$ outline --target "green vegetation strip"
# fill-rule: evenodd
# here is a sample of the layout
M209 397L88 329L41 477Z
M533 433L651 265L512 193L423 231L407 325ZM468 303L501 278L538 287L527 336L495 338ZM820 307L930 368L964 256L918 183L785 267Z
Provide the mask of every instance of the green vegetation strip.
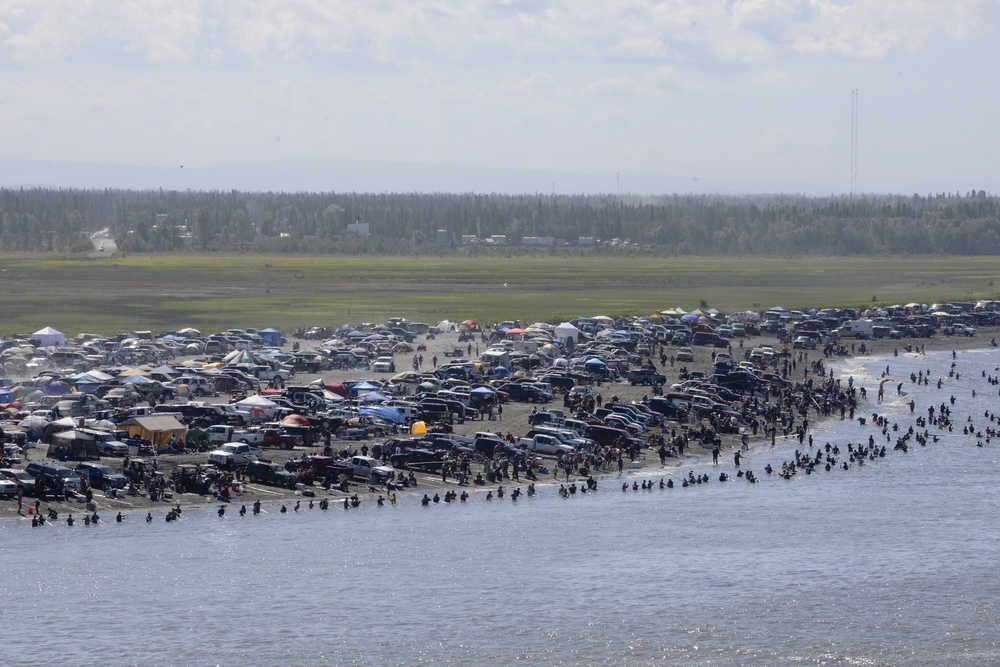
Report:
M302 326L380 320L393 315L433 323L439 320L558 319L581 315L647 313L676 306L691 309L704 303L727 311L747 308L831 306L888 303L1000 297L1000 257L927 257L731 258L515 257L461 258L220 255L132 255L114 259L65 259L52 256L0 255L0 274L5 288L0 298L0 334L25 333L50 324L68 333L192 327L213 331L235 326L274 326L287 330Z

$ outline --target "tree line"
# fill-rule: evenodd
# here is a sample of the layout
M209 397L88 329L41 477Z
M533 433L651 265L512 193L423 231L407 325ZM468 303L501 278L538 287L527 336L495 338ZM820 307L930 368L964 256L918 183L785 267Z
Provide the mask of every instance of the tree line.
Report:
M77 253L91 250L90 233L106 228L123 252L208 251L379 254L482 252L462 246L462 235L504 235L513 246L526 236L551 237L574 244L579 237L629 240L627 251L680 255L763 255L996 254L1000 248L1000 199L981 191L932 195L843 197L674 195L664 196L310 193L32 189L1 189L0 194L0 249L7 251ZM364 237L348 231L348 224L367 222L372 235ZM578 252L623 252L600 246Z

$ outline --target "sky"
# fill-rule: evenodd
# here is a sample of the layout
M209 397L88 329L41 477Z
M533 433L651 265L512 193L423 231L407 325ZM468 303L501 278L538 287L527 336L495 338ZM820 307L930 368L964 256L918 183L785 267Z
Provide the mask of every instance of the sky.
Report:
M851 89L860 90L857 191L907 194L977 189L1000 193L1000 94L995 67L1000 60L1000 4L993 0L571 0L411 0L404 2L372 0L0 0L0 185L303 190L668 193L677 192L842 194L850 190Z

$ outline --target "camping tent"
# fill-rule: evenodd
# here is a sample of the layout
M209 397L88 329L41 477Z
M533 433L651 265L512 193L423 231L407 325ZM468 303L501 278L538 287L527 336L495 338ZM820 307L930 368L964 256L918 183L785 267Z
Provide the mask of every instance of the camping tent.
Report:
M578 341L581 331L575 326L568 322L563 322L554 329L555 337L560 340L572 339L574 343Z
M259 411L269 415L273 413L278 407L276 403L260 395L253 395L239 401L235 405L239 408L245 410L250 410Z
M257 334L271 345L280 346L282 342L281 332L273 328L266 328L259 331Z
M32 334L32 339L38 341L41 346L52 346L65 344L66 338L64 334L53 328L48 326L37 331Z
M99 459L101 455L101 445L97 441L94 432L82 429L71 429L54 434L47 453L48 457L58 460L63 460L67 459L76 460Z

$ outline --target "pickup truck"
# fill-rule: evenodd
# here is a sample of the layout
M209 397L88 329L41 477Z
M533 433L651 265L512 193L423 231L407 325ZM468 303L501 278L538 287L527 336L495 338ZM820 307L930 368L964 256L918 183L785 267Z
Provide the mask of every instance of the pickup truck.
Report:
M206 428L209 443L216 443L237 442L257 445L263 447L283 447L291 448L298 441L302 439L298 437L281 435L278 429L238 429L234 426L217 424Z
M389 467L380 465L376 459L366 456L355 456L350 459L350 463L355 477L367 480L371 480L373 476L378 480L385 480L395 475L394 470Z
M642 368L629 371L627 377L630 385L650 385L654 383L662 385L667 378L663 374L657 373L654 369L648 368Z
M247 476L251 482L266 484L267 485L295 489L298 479L297 475L287 470L278 464L258 461L252 461L247 468Z
M521 448L538 453L555 455L559 456L563 454L571 454L575 452L574 448L561 442L556 438L552 436L541 434L537 434L531 437L518 439L517 444Z
M208 458L209 462L215 464L225 467L229 467L246 465L255 460L260 456L261 450L245 443L235 442L229 442L210 452Z

